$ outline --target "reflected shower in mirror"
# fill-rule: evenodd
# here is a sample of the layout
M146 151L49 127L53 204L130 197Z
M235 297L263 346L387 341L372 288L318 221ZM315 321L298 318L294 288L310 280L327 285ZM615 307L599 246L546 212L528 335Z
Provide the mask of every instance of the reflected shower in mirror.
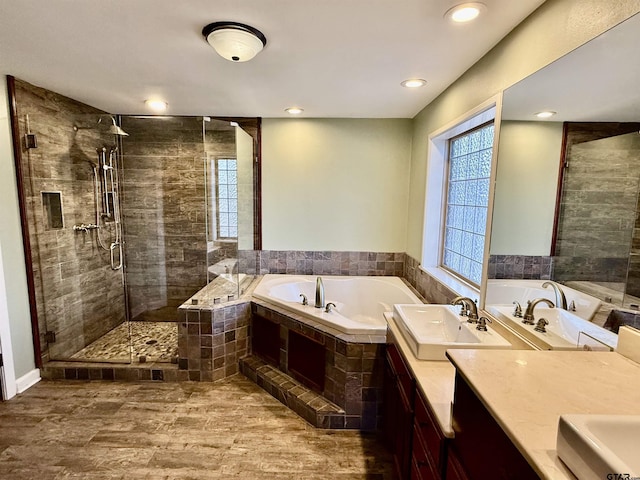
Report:
M637 88L637 80L640 76L640 63L632 61L640 34L640 15L636 15L508 89L504 93L488 276L487 305L493 296L490 288L500 283L490 279L551 279L599 298L604 304L591 320L604 324L612 307L637 309L640 290L640 239L633 236L640 228L636 223L640 172L640 93ZM548 110L556 113L542 120L534 114Z

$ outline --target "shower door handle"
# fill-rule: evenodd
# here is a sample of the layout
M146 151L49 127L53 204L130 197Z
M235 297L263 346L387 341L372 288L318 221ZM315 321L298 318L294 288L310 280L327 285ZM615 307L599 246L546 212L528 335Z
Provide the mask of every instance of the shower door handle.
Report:
M122 251L120 247L121 244L119 242L115 242L110 244L110 252L111 270L119 270L122 266ZM116 263L114 252L118 247L118 262Z

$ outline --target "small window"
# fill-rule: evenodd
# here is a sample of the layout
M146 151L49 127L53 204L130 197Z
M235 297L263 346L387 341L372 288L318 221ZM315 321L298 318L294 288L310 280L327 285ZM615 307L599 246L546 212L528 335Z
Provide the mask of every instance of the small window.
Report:
M482 273L490 183L494 129L493 123L489 123L450 139L448 143L447 178L447 187L444 216L445 220L441 265L475 285L480 285Z
M217 159L215 163L216 195L218 210L216 218L217 239L226 239L237 238L238 234L238 196L237 173L237 163L236 159Z

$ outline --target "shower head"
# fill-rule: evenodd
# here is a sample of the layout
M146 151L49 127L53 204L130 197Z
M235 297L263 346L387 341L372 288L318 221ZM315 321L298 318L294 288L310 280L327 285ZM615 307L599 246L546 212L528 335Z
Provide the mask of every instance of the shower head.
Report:
M125 132L122 128L117 125L116 122L115 117L111 115L109 115L110 119L112 120L112 124L108 128L108 132L114 135L123 136L128 136L129 134ZM101 116L98 121L98 124L100 124L102 120Z

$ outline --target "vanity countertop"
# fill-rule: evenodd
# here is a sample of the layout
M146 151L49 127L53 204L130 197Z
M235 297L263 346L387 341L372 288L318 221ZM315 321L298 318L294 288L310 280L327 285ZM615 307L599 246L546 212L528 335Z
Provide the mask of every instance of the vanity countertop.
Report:
M417 360L395 323L392 313L385 314L388 324L388 342L395 344L403 354L404 358L416 381L417 387L434 413L439 426L445 436L452 438L453 432L451 418L451 409L453 398L456 368L448 361L437 361Z
M558 457L556 451L556 439L559 416L563 414L640 414L640 365L615 352L496 350L448 350L447 355L459 373L467 382L510 439L538 474L544 479L571 479L575 478Z

